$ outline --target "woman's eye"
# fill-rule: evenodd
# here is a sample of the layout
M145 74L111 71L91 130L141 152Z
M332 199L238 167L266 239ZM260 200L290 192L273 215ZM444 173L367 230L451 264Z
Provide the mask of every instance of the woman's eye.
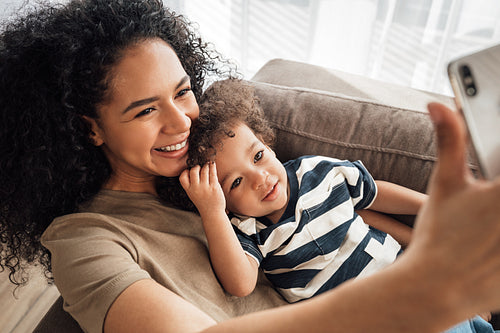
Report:
M254 163L255 163L260 160L262 159L263 155L263 151L259 151L254 157Z
M241 177L240 177L233 181L232 185L231 183L231 188L230 188L231 190L235 188L240 185L241 181Z
M179 92L177 95L179 97L180 97L186 94L191 91L191 88L187 88L183 89L180 91Z
M156 109L152 108L148 108L144 110L143 110L136 115L135 118L137 118L148 114L154 111Z

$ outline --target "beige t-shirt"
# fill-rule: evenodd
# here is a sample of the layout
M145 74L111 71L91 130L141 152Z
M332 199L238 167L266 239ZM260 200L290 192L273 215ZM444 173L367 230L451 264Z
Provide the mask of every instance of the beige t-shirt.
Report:
M68 215L55 219L42 236L42 244L51 251L52 265L55 282L64 299L64 307L78 322L85 332L101 332L107 311L118 295L132 283L141 279L151 278L198 307L217 321L250 312L284 304L286 303L265 279L260 279L255 291L243 299L226 294L218 282L210 264L206 238L198 215L163 205L156 197L148 194L103 190L87 205L81 207L82 212Z

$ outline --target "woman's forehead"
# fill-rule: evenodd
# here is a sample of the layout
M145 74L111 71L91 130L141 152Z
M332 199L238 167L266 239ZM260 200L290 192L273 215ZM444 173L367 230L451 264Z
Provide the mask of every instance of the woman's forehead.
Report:
M186 75L184 70L175 52L167 43L160 39L152 39L143 41L130 47L125 51L123 56L111 71L110 86L111 99L116 98L125 99L148 98L151 93L173 86L175 87Z

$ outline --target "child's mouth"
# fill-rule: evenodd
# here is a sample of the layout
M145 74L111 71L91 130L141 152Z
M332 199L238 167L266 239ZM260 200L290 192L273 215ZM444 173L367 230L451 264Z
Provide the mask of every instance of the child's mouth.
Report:
M279 187L277 182L272 188L266 195L263 199L262 201L271 201L275 199L279 193Z

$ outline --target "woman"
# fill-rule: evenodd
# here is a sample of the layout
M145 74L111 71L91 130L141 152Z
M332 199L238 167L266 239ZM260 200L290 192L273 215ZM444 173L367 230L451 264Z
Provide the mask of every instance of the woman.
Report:
M275 307L284 303L268 285L262 282L248 298L231 298L224 293L210 268L202 226L195 214L178 210L158 199L156 187L157 178L177 176L185 166L189 128L198 111L196 99L200 96L206 75L221 74L216 67L220 62L180 18L163 8L160 1L83 0L52 9L48 5L7 25L0 39L1 179L1 265L11 270L11 277L15 282L25 264L39 262L52 274L65 302L65 307L87 332L106 332L287 331L379 331L384 332L439 331L479 312L498 309L500 296L499 277L500 209L495 207L500 195L500 184L474 183L465 169L463 126L454 114L436 104L430 110L437 124L441 155L430 198L417 224L413 243L398 262L385 271L365 279L347 283L319 297L290 306ZM481 222L481 227L474 226L473 218Z

